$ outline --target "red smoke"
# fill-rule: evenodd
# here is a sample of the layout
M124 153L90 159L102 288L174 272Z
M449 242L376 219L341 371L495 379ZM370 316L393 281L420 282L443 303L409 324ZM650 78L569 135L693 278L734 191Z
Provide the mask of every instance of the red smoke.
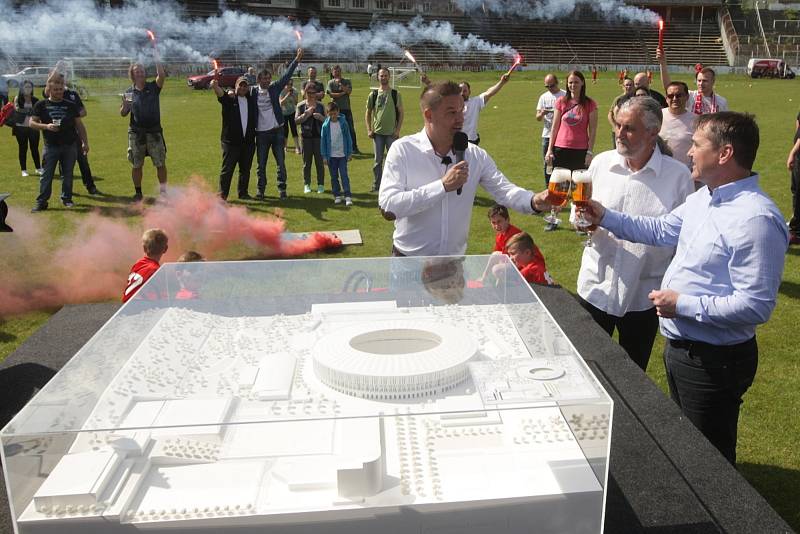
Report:
M244 253L262 258L296 256L341 245L341 241L328 234L314 234L307 240L282 240L284 222L277 218L254 217L243 207L224 204L199 180L193 180L188 187L171 187L168 203L143 208L141 227L130 227L123 222L94 213L79 220L73 232L59 241L54 248L46 245L53 241L41 219L14 208L10 209L8 221L13 222L15 233L5 234L3 252L0 256L0 317L40 309L54 309L66 304L97 301L120 298L131 265L142 256L141 235L146 228L162 228L169 236L169 249L161 262L175 261L186 250L197 250L208 260L240 259Z

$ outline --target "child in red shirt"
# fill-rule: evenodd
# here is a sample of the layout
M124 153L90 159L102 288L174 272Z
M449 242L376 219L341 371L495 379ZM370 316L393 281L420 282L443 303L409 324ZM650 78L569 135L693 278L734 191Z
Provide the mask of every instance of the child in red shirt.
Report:
M191 300L199 298L200 281L197 272L188 268L176 268L175 272L179 285L179 290L175 296L175 300ZM176 262L180 263L202 262L205 261L204 257L196 251L188 251L180 256Z
M507 253L506 244L510 237L522 231L510 223L510 216L506 207L495 203L488 211L488 218L493 229L496 233L495 244L493 251L505 254Z
M142 237L142 244L144 252L144 256L134 264L128 277L127 284L122 297L122 302L125 303L138 292L141 287L159 268L161 258L168 248L168 239L165 233L159 229L150 229L145 231Z
M508 255L517 267L524 278L528 282L543 285L556 285L547 270L544 258L530 235L524 232L521 232L511 237L507 244Z

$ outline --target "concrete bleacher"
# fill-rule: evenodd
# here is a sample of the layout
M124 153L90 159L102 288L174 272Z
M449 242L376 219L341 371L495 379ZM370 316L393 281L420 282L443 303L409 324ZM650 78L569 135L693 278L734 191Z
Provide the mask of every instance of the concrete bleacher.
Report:
M800 66L800 21L792 20L793 14L765 9L759 11L764 31L764 37L760 31L755 11L750 9L744 10L740 4L733 4L728 6L734 26L739 37L739 46L737 62L738 66L746 65L750 57L774 57L784 59L789 65Z

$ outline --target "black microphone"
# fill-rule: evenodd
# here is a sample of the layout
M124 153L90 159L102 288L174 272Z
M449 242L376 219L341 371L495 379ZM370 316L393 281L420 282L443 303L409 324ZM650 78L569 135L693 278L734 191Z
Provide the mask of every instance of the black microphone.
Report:
M467 135L463 132L455 132L453 139L453 149L455 156L456 164L464 160L464 155L466 150L468 146L468 139ZM462 187L457 188L457 195L461 195L462 191Z

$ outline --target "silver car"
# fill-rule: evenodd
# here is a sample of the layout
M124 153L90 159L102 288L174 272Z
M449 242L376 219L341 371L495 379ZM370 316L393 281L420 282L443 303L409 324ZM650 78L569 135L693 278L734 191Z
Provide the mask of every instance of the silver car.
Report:
M48 76L52 69L52 67L28 67L15 74L6 74L2 75L3 83L7 83L9 87L18 87L24 80L29 80L36 86L45 86Z

